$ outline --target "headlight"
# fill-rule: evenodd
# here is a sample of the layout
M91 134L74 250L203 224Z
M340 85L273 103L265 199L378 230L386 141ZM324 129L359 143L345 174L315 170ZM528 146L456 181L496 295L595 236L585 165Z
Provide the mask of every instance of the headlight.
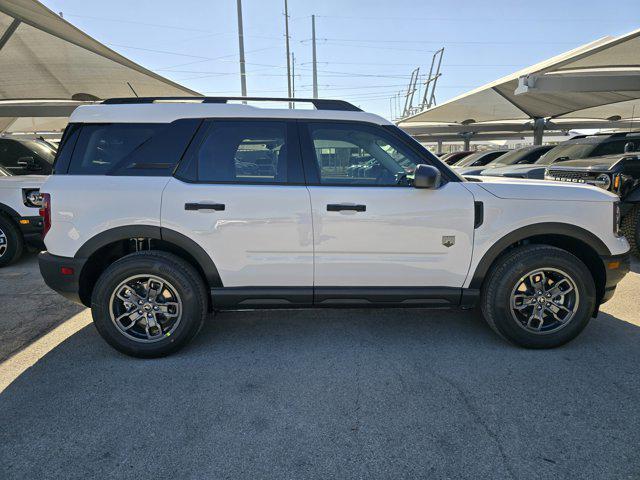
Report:
M28 207L39 208L42 204L42 197L40 193L39 189L32 189L30 190L24 190L24 204Z
M614 202L613 207L613 230L615 235L617 236L621 236L620 227L621 219L621 215L620 202Z
M608 191L611 185L611 179L609 175L605 174L599 174L594 183L594 185L595 185Z

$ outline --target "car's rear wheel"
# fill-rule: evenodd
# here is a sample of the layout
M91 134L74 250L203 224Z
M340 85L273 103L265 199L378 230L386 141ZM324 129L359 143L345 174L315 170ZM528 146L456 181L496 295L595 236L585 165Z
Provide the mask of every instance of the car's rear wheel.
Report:
M0 268L9 265L20 258L22 254L24 246L24 241L21 233L13 222L8 218L0 214Z
M139 357L160 357L176 351L191 340L203 324L207 311L206 289L201 278L193 267L177 256L159 251L146 251L129 255L115 262L100 276L92 294L92 313L95 326L103 338L113 347L126 354Z
M516 248L497 260L488 277L483 288L481 306L487 322L501 336L511 342L527 348L552 348L562 345L575 338L587 325L595 308L596 296L595 285L590 271L582 261L570 253L555 247L539 245L529 245Z
M620 227L622 232L627 239L631 247L631 252L636 256L640 258L640 205L634 205L630 211L622 218Z

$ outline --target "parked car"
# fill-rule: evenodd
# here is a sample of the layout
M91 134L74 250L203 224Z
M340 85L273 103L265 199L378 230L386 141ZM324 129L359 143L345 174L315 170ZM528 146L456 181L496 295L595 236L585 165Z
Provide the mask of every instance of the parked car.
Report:
M231 309L335 307L480 307L489 325L505 339L527 348L550 348L566 343L579 334L629 269L628 243L615 226L617 197L603 190L585 186L495 179L468 183L393 123L338 100L311 100L316 110L264 109L242 104L226 104L222 98L165 102L145 98L111 100L74 110L63 138L54 171L42 188L46 251L39 256L41 273L49 287L91 308L96 329L110 345L127 354L144 357L166 355L185 345L198 332L208 311ZM274 159L274 172L252 176L237 174L236 153L257 139L267 140ZM363 155L364 151L380 165L373 177L349 178L345 169ZM349 144L342 162L323 169L323 155L332 156L331 144Z
M509 151L505 149L500 150L491 150L474 152L473 154L466 156L453 165L453 168L459 173L463 167L481 167L490 163Z
M0 166L9 172L13 175L47 175L51 174L53 162L55 157L56 151L54 147L46 141L38 140L21 140L10 138L4 138L0 137Z
M640 150L640 143L636 144L627 142L627 153L577 160L572 160L548 167L545 174L545 179L572 183L591 184L616 194L620 199L621 230L628 240L634 253L640 257L640 153L633 150Z
M41 236L43 228L43 219L39 216L40 200L39 188L46 178L45 176L25 175L14 175L12 171L0 166L0 268L10 265L21 257L25 248L40 250L44 247Z
M468 151L464 151L452 152L445 155L440 159L448 165L453 165L459 161L463 158L475 152L470 150Z
M483 166L471 166L459 168L455 171L461 175L479 175L494 168L499 168L511 165L522 165L534 163L545 153L553 147L549 146L529 146L509 151Z
M624 145L629 142L640 137L640 132L584 135L577 136L554 147L533 164L529 165L515 165L492 169L482 173L483 175L518 178L543 179L547 167L556 163L571 160L615 154L624 152Z

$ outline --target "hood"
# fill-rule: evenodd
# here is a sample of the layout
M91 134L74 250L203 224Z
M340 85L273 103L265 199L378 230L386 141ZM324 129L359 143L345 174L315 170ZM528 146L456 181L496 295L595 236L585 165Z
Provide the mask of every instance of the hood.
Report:
M486 170L488 166L477 166L475 167L466 167L454 168L455 171L460 175L480 175L482 171Z
M16 176L0 177L0 188L8 189L19 188L40 188L45 181L47 180L48 176L42 175L18 175Z
M528 164L526 165L516 165L491 168L486 168L482 171L482 175L503 177L524 178L535 178L542 179L544 176L545 166L533 164Z
M614 202L618 200L617 196L598 187L582 184L569 184L557 182L540 180L541 181L512 178L477 177L482 179L477 185L497 197L503 199L526 200L538 201L542 200L547 201L601 202Z
M607 156L581 159L563 161L558 165L551 165L547 168L555 170L564 170L585 169L595 171L605 171L609 170L620 161L626 158L635 159L639 158L635 155L631 155L627 156L618 154L616 155L611 155Z

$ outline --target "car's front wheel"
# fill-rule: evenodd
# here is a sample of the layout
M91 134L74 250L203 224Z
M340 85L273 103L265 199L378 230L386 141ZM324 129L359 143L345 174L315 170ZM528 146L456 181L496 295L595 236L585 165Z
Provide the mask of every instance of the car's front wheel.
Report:
M582 261L567 251L555 247L540 245L528 245L516 248L497 260L487 278L482 292L481 307L487 322L501 336L511 342L527 348L553 348L564 344L575 338L587 325L595 308L596 292L594 281L589 270Z
M107 268L96 283L92 296L92 314L95 326L100 334L111 346L128 355L139 357L160 357L176 351L191 340L203 324L207 311L207 293L202 279L193 267L175 255L160 251L145 251L128 255L120 259Z

